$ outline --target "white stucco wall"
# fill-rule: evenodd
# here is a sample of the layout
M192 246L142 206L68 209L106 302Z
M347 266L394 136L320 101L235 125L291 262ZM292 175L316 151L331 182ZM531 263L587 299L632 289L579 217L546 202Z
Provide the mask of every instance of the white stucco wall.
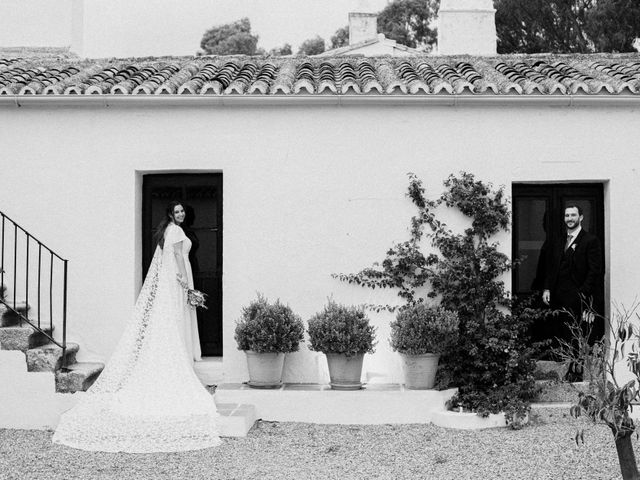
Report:
M497 185L515 182L605 181L608 275L612 300L629 304L638 293L634 280L640 261L632 253L639 227L633 214L639 207L637 157L640 146L640 109L631 107L589 107L509 106L495 107L379 106L139 107L132 108L4 106L0 107L0 208L70 260L69 339L81 343L80 360L107 359L131 313L140 280L140 186L143 172L223 171L224 179L224 381L246 381L245 357L236 349L232 331L241 309L259 292L286 302L305 319L322 308L328 296L345 303L384 303L395 300L395 294L352 287L330 278L333 272L354 272L382 259L391 242L407 239L409 218L415 212L405 194L408 171L421 176L431 196L442 192L442 180L455 171L466 170ZM380 340L375 354L367 357L364 366L369 379L399 381L401 364L387 342L391 314L371 314ZM311 382L324 379L324 362L319 354L304 351L288 358L285 380ZM510 254L510 236L502 235L501 243Z

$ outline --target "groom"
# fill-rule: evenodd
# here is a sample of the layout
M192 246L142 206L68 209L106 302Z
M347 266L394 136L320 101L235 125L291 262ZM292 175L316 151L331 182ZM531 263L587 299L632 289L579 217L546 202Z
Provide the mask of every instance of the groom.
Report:
M583 212L580 206L571 204L565 207L564 218L567 234L563 241L551 248L549 252L549 260L542 298L543 302L555 309L565 309L581 321L585 307L590 306L598 313L602 314L602 288L603 266L601 246L598 237L582 228ZM569 324L571 317L567 313L554 318L554 335L571 343ZM604 335L604 320L596 315L589 340L591 345Z

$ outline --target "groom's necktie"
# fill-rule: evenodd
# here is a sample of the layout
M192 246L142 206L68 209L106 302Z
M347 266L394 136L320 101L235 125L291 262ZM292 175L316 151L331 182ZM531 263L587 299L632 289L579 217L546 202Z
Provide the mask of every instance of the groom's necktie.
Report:
M564 251L567 251L569 248L572 242L573 235L572 234L568 234L567 236L567 240L565 246Z

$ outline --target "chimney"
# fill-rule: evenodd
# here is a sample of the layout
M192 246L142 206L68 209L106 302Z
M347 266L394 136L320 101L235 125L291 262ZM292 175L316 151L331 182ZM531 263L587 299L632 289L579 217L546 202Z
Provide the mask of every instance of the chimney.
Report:
M356 12L349 13L349 45L351 45L365 41L377 39L377 13L374 13L368 0L359 0Z
M449 55L466 54L484 56L492 56L497 54L497 37L495 23L495 11L492 0L441 0L438 16L438 55Z

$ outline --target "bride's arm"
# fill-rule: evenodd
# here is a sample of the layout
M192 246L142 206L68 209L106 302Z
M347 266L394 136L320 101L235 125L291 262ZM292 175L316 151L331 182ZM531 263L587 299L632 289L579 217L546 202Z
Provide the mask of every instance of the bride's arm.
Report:
M182 280L187 281L187 273L183 255L182 250L182 241L173 244L173 252L176 262L178 268L178 272L182 279Z

